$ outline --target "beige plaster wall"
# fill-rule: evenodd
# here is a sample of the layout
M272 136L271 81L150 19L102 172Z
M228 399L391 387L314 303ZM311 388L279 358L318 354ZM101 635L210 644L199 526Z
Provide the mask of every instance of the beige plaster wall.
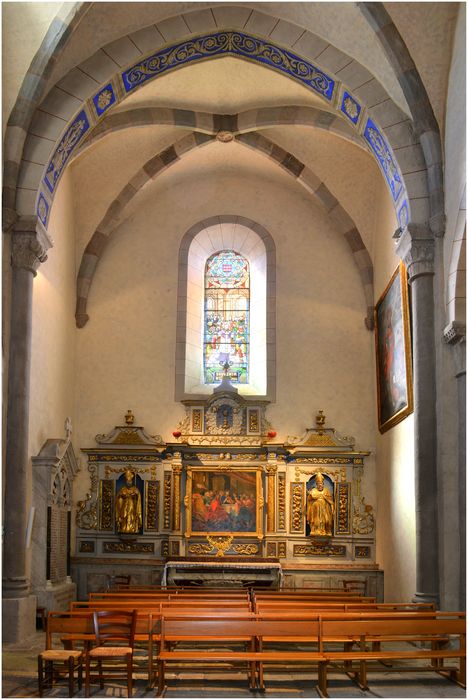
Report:
M385 572L385 601L410 601L416 590L414 481L414 423L412 414L388 431L381 435L378 431L376 419L376 477L377 503L377 561ZM390 197L382 178L379 183L380 189L375 201L374 270L375 297L377 301L385 289L399 263L392 236L397 225ZM377 394L374 368L374 401L377 402Z
M33 287L32 346L29 432L29 455L36 456L48 438L65 438L65 418L71 417L73 428L76 427L74 403L75 399L75 365L74 282L76 275L75 268L73 210L72 203L73 193L70 173L66 171L54 203L49 230L55 245L49 252L47 261L40 265ZM74 435L72 441L76 453L78 444Z
M31 372L32 381L30 406L29 453L36 456L47 438L59 438L65 436L64 421L69 415L74 423L75 364L75 334L74 311L75 297L74 282L76 275L75 264L73 210L72 203L73 195L71 175L67 171L63 178L54 203L49 230L55 245L49 252L47 261L40 266L33 287L32 355Z
M77 267L86 246L110 205L146 161L186 135L188 131L180 128L163 126L157 127L148 126L118 132L117 139L112 135L104 137L75 159L71 166L73 172L74 192L73 202L76 236Z
M271 233L277 248L277 401L268 411L280 441L288 435L300 435L313 424L316 411L323 408L329 425L356 437L358 448L374 450L375 403L373 393L373 336L363 326L365 302L359 274L344 239L338 235L307 193L284 172L274 172L266 159L243 148L236 144L216 144L178 163L138 195L129 216L113 235L94 281L89 306L90 322L78 332L77 359L77 445L93 447L95 433L104 432L123 422L124 412L131 407L139 424L169 440L183 414L183 407L174 401L177 263L180 240L192 224L216 214L237 214L257 221ZM364 481L373 489L373 457ZM82 493L88 485L82 475L80 486Z
M3 131L5 130L7 121L26 73L36 52L37 52L50 24L60 8L61 3L53 2L3 2L1 7L2 19L2 60L3 64L2 83L3 107L2 111L3 119Z
M262 130L261 133L305 163L329 189L356 224L367 249L372 258L377 211L375 205L375 197L380 195L381 172L373 156L365 149L342 138L338 138L328 132L305 126L295 126L294 129L278 127Z

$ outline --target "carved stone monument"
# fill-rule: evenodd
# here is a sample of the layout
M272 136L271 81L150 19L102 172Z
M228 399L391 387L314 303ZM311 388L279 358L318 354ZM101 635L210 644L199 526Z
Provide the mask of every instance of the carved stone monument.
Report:
M38 455L32 458L33 470L35 504L31 509L27 539L32 545L33 558L31 578L33 592L37 597L38 606L51 610L67 609L70 601L76 599L76 585L72 582L70 565L71 551L71 520L73 500L73 481L79 468L71 441L71 423L68 418L65 424L66 435L65 439L48 439L43 446Z

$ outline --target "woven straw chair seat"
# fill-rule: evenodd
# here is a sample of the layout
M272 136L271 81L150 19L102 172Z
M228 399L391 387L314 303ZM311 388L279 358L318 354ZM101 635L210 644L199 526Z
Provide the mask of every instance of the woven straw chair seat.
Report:
M89 656L91 657L95 656L106 657L116 657L121 656L132 653L132 648L123 646L117 647L103 646L99 646L101 647L96 647L89 651Z
M79 659L83 653L79 650L58 650L52 649L50 650L45 650L40 654L45 661L57 661L66 660L71 657L75 659Z

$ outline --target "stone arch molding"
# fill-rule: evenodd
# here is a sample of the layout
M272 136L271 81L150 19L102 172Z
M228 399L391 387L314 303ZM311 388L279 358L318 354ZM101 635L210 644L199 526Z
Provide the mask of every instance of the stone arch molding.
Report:
M175 69L183 68L193 62L233 55L263 65L299 82L319 96L330 111L340 116L376 159L387 183L400 227L404 228L409 220L425 222L429 219L429 204L423 155L411 127L411 120L395 105L386 92L370 73L350 57L335 49L341 60L334 63L328 72L306 57L307 50L304 46L304 55L278 45L269 39L251 35L243 31L227 29L179 41L138 59L127 68L112 75L103 83L89 77L90 64L86 78L75 69L50 92L33 119L29 134L35 138L26 141L23 162L10 165L20 169L16 207L21 216L36 215L46 229L55 192L64 170L85 139L106 116L109 110L147 82ZM36 141L43 136L44 130L57 138L43 168L32 157L32 152L45 144ZM322 50L312 50L312 54L323 54L323 41L316 37ZM335 75L341 72L349 78L345 83ZM54 120L54 110L63 115ZM309 41L315 36L306 31ZM415 177L415 159L419 167ZM393 152L398 147L398 160ZM60 88L67 91L66 99Z
M110 205L87 245L82 256L77 279L76 324L78 328L84 327L89 319L87 310L90 291L98 263L113 232L122 221L125 214L125 208L141 189L190 152L215 141L215 136L193 132L173 144L153 157L144 164L124 187ZM254 132L236 136L236 141L263 154L297 180L312 196L315 202L325 211L334 224L339 234L345 238L359 272L363 287L366 304L365 324L368 330L373 330L373 314L374 298L372 261L356 225L345 209L322 181L306 166L293 155L262 135Z

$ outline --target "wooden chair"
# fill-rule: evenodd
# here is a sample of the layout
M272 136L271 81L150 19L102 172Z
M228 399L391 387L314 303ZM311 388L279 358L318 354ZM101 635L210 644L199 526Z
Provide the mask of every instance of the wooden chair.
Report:
M82 687L83 655L81 650L65 649L52 649L54 640L54 630L49 628L48 620L46 620L46 649L38 655L38 683L39 697L43 697L43 693L46 688L50 688L64 680L68 683L69 697L74 696L75 682L75 670L77 673L78 687L80 691Z
M104 689L104 680L121 679L126 679L128 697L132 697L133 671L133 653L137 616L137 610L131 611L94 611L93 616L96 645L86 653L85 676L85 697L89 697L91 674L91 662L96 660L100 687ZM126 675L121 675L124 669Z

